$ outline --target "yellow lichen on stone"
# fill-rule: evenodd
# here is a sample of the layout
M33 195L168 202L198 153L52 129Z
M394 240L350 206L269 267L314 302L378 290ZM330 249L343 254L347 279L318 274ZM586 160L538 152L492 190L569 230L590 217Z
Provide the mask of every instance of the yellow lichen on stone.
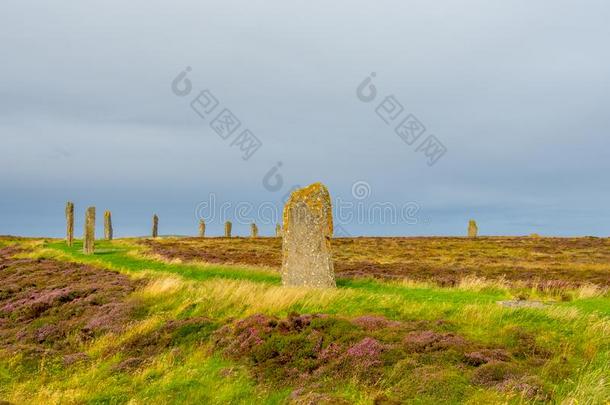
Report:
M283 215L283 229L286 230L288 222L288 212L294 207L296 203L305 203L312 212L323 214L328 219L329 235L333 235L332 205L328 189L322 183L318 182L294 191L290 196L284 208Z
M107 209L104 213L104 236L106 240L112 240L113 238L113 229L112 225L111 212Z
M468 237L472 238L476 238L478 235L478 227L476 223L476 221L471 219L469 222L468 231Z

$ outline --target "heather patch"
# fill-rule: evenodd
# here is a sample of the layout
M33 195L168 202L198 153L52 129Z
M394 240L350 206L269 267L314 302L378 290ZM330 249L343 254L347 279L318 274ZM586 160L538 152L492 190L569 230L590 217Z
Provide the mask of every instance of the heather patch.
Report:
M479 366L494 361L502 361L507 362L511 360L511 356L506 350L500 349L482 349L482 350L470 352L465 354L465 362L470 365L475 366Z
M451 333L439 333L429 330L425 330L423 331L416 331L408 333L403 341L406 349L411 352L424 352L446 350L450 349L455 350L462 351L466 345L466 341L462 338Z
M180 348L191 345L197 347L205 343L216 326L208 318L202 317L164 321L159 327L140 333L131 334L128 338L109 348L105 354L107 356L118 354L123 359L113 368L117 371L124 372L130 372L147 365L158 355L170 349L175 357L181 357Z
M472 376L472 380L475 384L497 389L504 392L516 393L527 399L541 401L548 400L549 396L540 380L534 376L527 375L523 367L512 363L495 360L479 367Z
M543 395L543 389L523 371L522 367L506 349L484 347L449 330L452 324L444 321L393 321L381 316L367 315L352 319L326 314L301 315L294 313L284 318L258 314L225 325L212 335L215 348L231 359L245 362L251 369L255 378L263 385L294 390L290 397L295 403L318 397L322 402L333 401L326 394L332 393L341 380L343 385L353 381L389 391L384 399L391 402L407 394L396 387L409 388L413 381L417 381L417 389L432 392L444 384L455 384L463 388L452 390L452 396L481 385L505 392L527 392L535 397ZM322 391L326 393L323 399L317 394Z
M0 349L14 353L20 353L35 362L44 356L55 355L62 357L67 366L87 359L81 351L81 345L104 333L121 331L131 319L137 304L126 297L136 289L138 283L123 275L89 266L44 259L16 259L12 257L17 252L13 246L0 249L0 277L3 281L0 285Z

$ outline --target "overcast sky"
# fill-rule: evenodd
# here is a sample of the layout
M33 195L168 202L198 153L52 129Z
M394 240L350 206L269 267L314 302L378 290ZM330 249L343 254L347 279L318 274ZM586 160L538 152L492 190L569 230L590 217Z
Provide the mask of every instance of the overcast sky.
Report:
M368 209L374 204L414 207L415 221L389 221L383 218L354 219L342 224L342 232L354 235L464 235L470 218L477 220L481 234L610 235L610 111L610 1L501 1L274 1L50 1L4 0L0 5L0 234L60 236L64 233L63 206L68 199L76 203L77 235L81 230L85 207L96 205L100 229L103 209L111 209L117 236L148 234L152 213L159 214L161 234L195 234L197 213L206 217L210 234L220 233L223 219L200 204L214 194L217 204L248 202L255 208L251 217L233 223L237 234L247 234L247 221L256 220L256 208L266 201L281 206L281 199L293 186L323 181L335 199ZM414 114L427 131L410 146L393 131L406 115ZM226 107L242 124L225 141L209 124ZM219 105L204 119L191 110L191 102L206 88ZM234 140L248 128L263 144L247 161ZM375 110L390 95L404 107L402 114L387 125ZM419 146L432 134L447 150L433 166ZM171 83L188 65L191 92L183 96L174 95ZM283 186L275 192L263 185L263 178L279 161ZM366 103L357 97L357 87L372 73L376 99ZM364 186L365 195L352 193L355 182ZM260 225L262 235L271 233L273 223Z

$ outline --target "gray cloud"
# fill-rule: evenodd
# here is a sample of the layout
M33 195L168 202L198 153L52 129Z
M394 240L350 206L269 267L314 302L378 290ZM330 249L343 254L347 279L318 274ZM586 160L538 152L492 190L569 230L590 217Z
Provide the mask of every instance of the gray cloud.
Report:
M603 183L610 168L607 107L610 103L609 3L601 1L503 2L499 1L427 2L302 1L152 2L97 1L62 5L49 1L8 1L2 3L0 45L3 52L0 93L0 137L2 141L0 233L61 235L63 202L73 198L83 205L107 205L125 216L117 224L117 234L146 233L150 211L162 209L167 233L193 233L192 208L212 190L234 200L277 201L291 185L323 180L335 195L347 195L354 180L368 180L378 201L418 201L432 221L424 226L354 226L350 232L382 234L463 233L468 217L476 217L485 233L528 233L538 226L550 234L607 234L610 196ZM188 65L195 91L207 88L263 141L264 146L248 163L188 107L191 97L178 98L169 90L172 79ZM448 154L430 169L422 156L401 141L374 113L375 105L362 103L355 96L356 86L373 71L380 98L392 94L448 147ZM285 188L274 195L261 188L261 177L280 160Z

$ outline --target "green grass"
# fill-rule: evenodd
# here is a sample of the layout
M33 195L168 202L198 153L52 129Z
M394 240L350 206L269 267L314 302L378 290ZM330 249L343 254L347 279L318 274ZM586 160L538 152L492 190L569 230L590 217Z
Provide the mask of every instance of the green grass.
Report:
M610 299L607 297L595 297L597 298L580 299L571 302L561 303L557 305L576 308L583 313L587 313L591 314L595 313L606 317L610 317Z
M535 298L554 301L544 308L503 308L496 301L513 299L524 291L493 284L458 288L442 288L422 283L385 282L369 279L338 279L338 289L330 291L281 288L279 275L273 271L239 266L172 263L148 257L145 250L131 240L96 241L96 255L83 255L80 240L70 248L62 241L47 241L25 255L89 264L149 280L149 284L132 294L140 306L139 315L124 333L104 335L81 346L91 360L88 364L65 366L58 359L31 363L22 355L0 352L0 397L18 403L151 403L283 403L296 386L277 379L263 384L254 377L252 363L246 359L230 359L215 350L210 337L188 330L176 344L158 348L138 370L118 371L116 366L130 357L125 348L128 341L142 339L172 320L199 317L209 318L215 329L256 313L284 317L291 313L322 313L349 318L373 313L402 321L426 321L443 331L457 334L480 346L501 347L514 353L518 365L540 380L556 403L597 404L610 400L610 299L607 294L581 299L575 292L570 302L559 302L556 297L528 291ZM473 385L470 381L473 370L457 371L451 355L439 356L433 354L420 357L418 368L406 361L386 366L382 379L372 385L352 376L334 384L338 388L326 390L324 394L358 403L371 403L377 398L387 397L413 403L521 403L534 401L493 387ZM303 334L294 344L308 341Z
M49 242L46 247L68 254L81 263L101 263L110 268L120 269L133 272L142 271L153 271L177 274L183 277L195 280L203 280L211 278L217 278L239 280L248 280L256 282L281 283L278 275L268 272L225 266L198 266L182 264L172 264L135 257L127 254L134 249L125 243L119 244L115 242L103 241L96 241L96 251L94 255L86 255L82 253L82 241L76 240L71 248L63 242Z
M75 241L73 246L69 247L63 241L47 243L45 247L67 254L74 260L81 263L96 264L128 272L152 271L179 275L184 278L201 281L208 279L216 279L239 280L276 285L280 285L281 281L279 274L271 271L255 270L233 266L174 264L139 257L128 254L138 247L125 241L117 242L100 241L96 242L96 253L92 255L86 255L82 253L82 241ZM368 293L397 295L407 300L448 302L457 303L488 303L509 298L507 294L499 290L491 290L474 292L448 289L428 288L406 288L374 280L360 279L356 280L346 279L338 279L338 286Z

